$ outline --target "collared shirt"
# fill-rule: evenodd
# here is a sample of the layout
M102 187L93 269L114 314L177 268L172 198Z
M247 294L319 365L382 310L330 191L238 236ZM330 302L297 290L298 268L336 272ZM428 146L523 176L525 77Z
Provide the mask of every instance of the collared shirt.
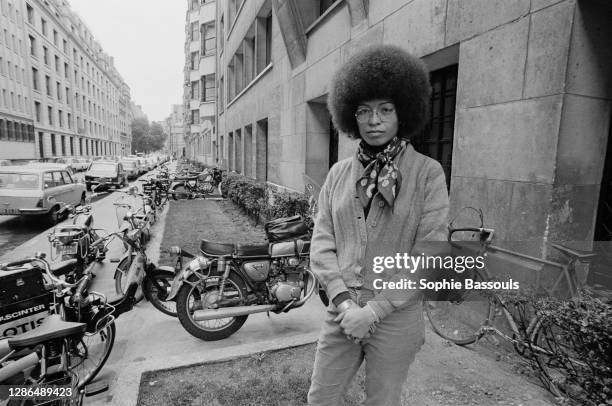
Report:
M444 172L438 162L419 153L410 144L395 159L402 176L402 181L392 210L378 193L373 197L367 219L356 190L356 183L363 173L363 167L355 155L339 162L332 167L319 195L318 211L311 246L311 268L325 288L330 299L352 287L362 287L375 290L373 282L379 277L387 281L397 281L408 276L404 270L388 269L381 273L372 272L374 257L394 257L398 254L411 254L416 243L422 241L446 241L449 204ZM369 303L381 319L397 308L421 300L418 290L376 290L376 296Z

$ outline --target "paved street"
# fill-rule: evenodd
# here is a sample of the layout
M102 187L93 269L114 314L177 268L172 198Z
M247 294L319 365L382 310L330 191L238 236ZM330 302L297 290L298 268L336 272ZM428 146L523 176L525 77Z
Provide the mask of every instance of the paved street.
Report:
M131 312L121 315L116 323L117 335L113 350L98 379L106 379L110 384L110 390L85 400L87 405L135 405L141 373L146 370L189 364L221 355L229 356L233 354L282 346L289 343L311 342L315 339L323 316L324 308L318 298L314 298L301 308L286 314L278 315L271 314L269 318L265 314L251 315L243 327L230 338L215 342L206 342L189 335L182 327L177 319L164 315L147 302L141 302ZM109 260L120 257L123 250L120 241L114 241L110 246L106 261L97 268L92 289L115 297L113 274L117 264ZM91 204L96 228L103 228L111 232L118 230L113 202L119 197L120 193L110 193ZM50 252L47 238L47 229L0 257L0 263L32 255L36 251ZM152 260L157 261L165 220L165 212L161 221L157 222L152 231L153 238L148 247L148 254Z

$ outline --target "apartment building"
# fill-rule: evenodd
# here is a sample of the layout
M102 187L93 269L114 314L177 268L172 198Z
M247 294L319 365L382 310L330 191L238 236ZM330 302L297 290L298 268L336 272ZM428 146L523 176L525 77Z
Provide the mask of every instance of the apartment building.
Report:
M612 109L612 25L612 7L604 0L514 0L510 1L412 0L229 0L220 2L217 12L218 30L218 117L219 157L226 168L288 189L303 190L302 173L323 183L330 166L353 153L356 144L334 130L326 104L329 82L336 69L358 50L373 44L395 44L422 58L430 69L433 94L430 124L422 134L415 135L412 142L416 149L440 161L447 175L453 215L466 206L482 207L487 224L497 229L498 240L513 241L516 248L540 256L548 254L550 241L578 241L576 247L590 248L594 240L611 240L612 220L612 142L608 142Z
M211 0L187 0L188 9L186 15L185 34L186 32L185 49L184 88L183 101L185 120L184 131L185 157L209 165L215 165L217 160L216 125L216 24L216 2Z
M25 30L22 23L24 11L23 2L14 2L0 1L0 159L15 159L20 160L33 159L35 155L35 135L33 115L32 95L30 86L29 67L29 57L27 53L27 46Z
M164 127L165 131L168 136L166 142L166 150L169 155L176 157L182 157L186 155L184 138L185 134L184 129L184 106L180 104L174 104L171 113L164 121Z
M114 66L113 58L105 53L85 24L65 0L0 0L1 14L8 16L9 24L2 24L2 36L17 44L13 49L19 48L19 57L4 50L5 66L18 65L19 78L15 72L14 83L5 85L6 79L2 78L2 90L15 94L16 101L15 106L19 106L19 95L23 103L23 112L33 123L27 134L28 152L20 154L15 147L19 134L13 129L13 135L7 130L7 141L0 137L0 143L6 143L10 149L0 148L1 153L10 159L30 159L66 156L119 155L130 150L131 134L126 107L130 98L130 90ZM22 129L20 142L25 143Z

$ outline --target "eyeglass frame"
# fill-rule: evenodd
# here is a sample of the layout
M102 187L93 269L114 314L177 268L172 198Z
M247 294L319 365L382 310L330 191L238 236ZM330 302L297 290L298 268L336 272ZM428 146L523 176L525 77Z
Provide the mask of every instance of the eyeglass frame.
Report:
M354 115L358 123L366 123L371 120L375 113L382 122L387 122L387 118L396 111L395 105L391 102L385 102L380 105L376 108L372 109L369 107L359 107ZM365 110L369 111L365 120L359 120L358 114L360 110ZM385 108L387 103L392 105L391 111L387 114L383 114L379 109Z

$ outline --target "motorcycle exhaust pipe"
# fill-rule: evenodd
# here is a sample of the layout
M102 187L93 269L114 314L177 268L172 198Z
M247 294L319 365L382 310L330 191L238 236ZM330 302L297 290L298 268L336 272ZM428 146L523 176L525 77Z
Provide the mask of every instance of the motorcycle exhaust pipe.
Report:
M264 312L278 310L278 305L257 305L255 306L240 306L217 309L198 310L193 313L193 321L203 321L247 315Z

